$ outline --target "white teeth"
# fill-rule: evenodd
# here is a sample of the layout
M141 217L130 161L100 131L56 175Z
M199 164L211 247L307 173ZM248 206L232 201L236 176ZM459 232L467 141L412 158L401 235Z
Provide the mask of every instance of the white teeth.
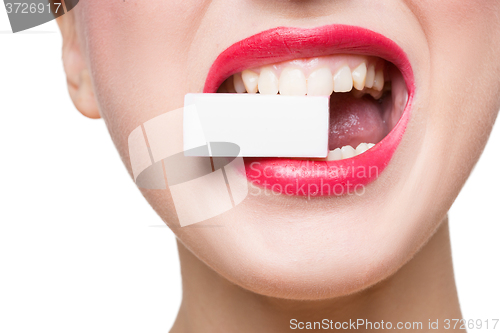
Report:
M344 159L350 158L356 156L356 152L354 148L349 145L345 146L344 145L341 149L343 158Z
M343 158L342 153L340 148L337 148L329 152L328 157L327 155L327 160L329 161L333 161L340 160Z
M309 77L307 81L307 95L314 96L330 96L333 92L333 77L330 69L326 68L321 68L312 72Z
M372 88L374 83L375 77L375 67L374 65L370 65L368 68L366 76L365 87L370 88Z
M365 143L361 143L357 146L356 150L356 154L358 155L363 153L367 150L369 149L367 144Z
M306 80L304 73L299 69L289 68L285 68L282 72L279 81L279 93L282 95L290 95L301 96L306 95L307 91L307 87Z
M242 79L247 92L250 93L256 93L258 89L258 84L259 76L258 74L254 72L249 70L246 70L242 72Z
M334 83L334 91L337 92L348 92L352 90L353 84L352 75L349 66L345 65L339 69L333 77Z
M358 90L362 90L364 88L366 79L367 72L367 68L365 63L363 62L357 67L352 71L352 78L354 87Z
M274 72L271 68L263 68L260 73L260 76L258 80L258 89L261 94L277 95L279 87L279 82L278 78Z
M361 154L365 152L375 146L375 144L371 143L360 143L355 150L351 145L347 145L341 148L337 148L333 150L329 151L329 153L326 159L328 161L334 161L351 158Z
M246 91L245 85L243 81L241 73L238 73L233 76L233 78L234 88L237 93L245 93Z
M374 89L381 92L384 86L384 77L383 70L380 69L376 72L373 86L373 90Z
M355 98L361 98L369 93L374 99L380 99L385 91L391 91L391 82L385 83L384 72L382 64L368 64L371 60L363 58L353 70L346 64L336 68L336 72L332 72L331 68L324 63L320 63L317 68L312 68L308 65L305 69L297 68L296 64L292 63L286 65L278 64L261 68L258 73L251 70L245 70L226 80L226 85L221 85L220 92L233 93L257 93L269 95L279 94L293 96L330 96L333 92L342 93L351 92ZM306 80L306 73L309 77Z

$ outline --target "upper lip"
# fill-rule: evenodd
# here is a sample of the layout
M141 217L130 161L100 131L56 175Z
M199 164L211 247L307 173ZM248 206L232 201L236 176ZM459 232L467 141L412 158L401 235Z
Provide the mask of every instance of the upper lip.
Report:
M409 97L413 96L414 86L413 72L408 58L403 49L390 39L376 32L360 27L334 24L320 27L304 29L305 28L280 27L264 31L235 43L222 52L214 62L210 69L205 82L204 93L215 93L222 82L232 75L247 69L294 59L324 56L342 53L359 54L375 56L382 58L392 63L400 70L407 85Z

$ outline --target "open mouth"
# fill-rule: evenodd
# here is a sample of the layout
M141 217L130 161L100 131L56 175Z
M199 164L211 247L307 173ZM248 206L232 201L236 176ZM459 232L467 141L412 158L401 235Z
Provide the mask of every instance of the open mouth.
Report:
M218 90L219 93L256 93L260 94L302 96L330 96L330 112L329 153L326 161L340 160L354 157L367 151L389 134L401 117L407 97L406 86L400 72L395 66L380 58L355 55L334 55L307 59L298 59L246 70L235 74L225 80Z
M281 194L310 196L337 195L364 191L364 186L376 179L389 163L401 139L409 119L410 102L413 95L413 74L406 55L401 48L384 36L362 28L340 25L333 25L312 29L280 28L267 31L235 44L221 54L212 67L203 92L294 95L299 96L330 96L329 153L326 159L245 158L247 179L254 185Z

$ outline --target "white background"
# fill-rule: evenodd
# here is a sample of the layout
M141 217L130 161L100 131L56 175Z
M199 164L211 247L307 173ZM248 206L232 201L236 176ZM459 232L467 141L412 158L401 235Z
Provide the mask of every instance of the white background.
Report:
M148 205L128 175L112 143L102 120L88 120L76 111L68 96L61 60L61 38L54 21L22 33L12 35L4 7L0 6L0 171L2 177L0 184L0 332L167 332L174 321L181 297L181 288L175 237ZM500 203L497 189L500 185L500 127L497 123L485 152L450 213L453 253L460 300L465 318L482 319L500 318L500 260Z

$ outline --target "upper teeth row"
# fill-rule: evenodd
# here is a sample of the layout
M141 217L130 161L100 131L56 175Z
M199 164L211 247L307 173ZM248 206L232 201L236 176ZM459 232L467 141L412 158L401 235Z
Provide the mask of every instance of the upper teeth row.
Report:
M375 146L375 144L371 143L360 143L355 150L351 145L347 145L341 148L337 148L329 152L329 153L326 159L328 161L332 161L345 159L353 157L361 154Z
M334 92L349 92L354 88L359 91L365 90L366 91L381 92L384 87L384 72L382 68L377 68L373 63L367 66L366 62L363 62L353 69L346 64L337 69L334 73L327 67L318 68L311 72L307 78L302 70L293 66L285 67L281 72L279 77L271 66L265 67L260 70L260 74L251 70L246 70L233 76L234 90L238 93L251 93L293 95L299 95L326 96L330 95Z

